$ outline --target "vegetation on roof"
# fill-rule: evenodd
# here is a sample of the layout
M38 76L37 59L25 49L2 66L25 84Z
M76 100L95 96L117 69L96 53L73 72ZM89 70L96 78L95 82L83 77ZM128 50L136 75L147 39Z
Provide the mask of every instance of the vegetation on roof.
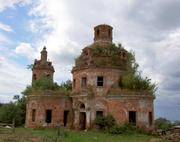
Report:
M94 44L90 47L88 48L88 54L84 53L87 52L87 51L83 51L81 55L77 58L76 57L75 63L76 61L76 67L78 67L85 66L90 64L96 66L121 66L121 67L125 65L126 61L125 62L126 56L125 58L126 51L121 45L121 44L116 45L111 43L112 44L107 44L103 45L99 44L95 43L97 44Z
M141 71L138 70L139 65L138 65L136 61L134 52L129 52L128 55L127 70L124 74L120 79L120 87L127 89L133 90L136 91L146 91L152 93L150 94L155 94L155 92L157 89L157 85L156 83L152 83L151 79L150 79L147 77L143 77Z
M72 89L72 85L70 80L69 80L65 82L63 82L59 85L55 82L52 81L54 80L47 78L49 77L43 76L41 78L32 82L32 85L28 85L24 91L21 93L25 95L30 95L32 94L33 96L33 92L51 91L55 92L53 93L56 94L61 94L68 95Z

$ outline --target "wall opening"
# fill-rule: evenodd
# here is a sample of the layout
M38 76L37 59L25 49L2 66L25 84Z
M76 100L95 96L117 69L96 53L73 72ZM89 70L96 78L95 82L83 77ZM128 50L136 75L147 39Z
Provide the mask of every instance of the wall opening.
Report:
M36 116L36 109L33 109L32 112L32 122L35 122Z
M108 33L109 38L111 35L111 30L109 28Z
M64 111L64 121L63 119L64 127L66 127L67 126L68 120L69 111Z
M50 78L50 74L47 73L46 76L48 78Z
M80 105L80 109L85 109L85 105L83 103L81 104Z
M48 110L50 109L46 110L46 123L51 123L52 119L52 110Z
M76 79L73 79L73 88L76 88Z
M96 117L103 117L103 111L96 111Z
M149 112L149 126L152 126L153 119L152 112Z
M84 112L80 112L79 121L79 125L81 130L85 130L86 128L86 113Z
M102 76L98 76L97 79L97 85L98 87L102 87L104 84L104 77Z
M87 78L86 77L82 77L81 82L81 87L86 87L87 85Z
M97 37L99 37L99 29L97 29Z
M136 125L136 111L129 111L129 123L134 124L132 125Z
M33 74L33 80L36 80L37 79L36 74Z

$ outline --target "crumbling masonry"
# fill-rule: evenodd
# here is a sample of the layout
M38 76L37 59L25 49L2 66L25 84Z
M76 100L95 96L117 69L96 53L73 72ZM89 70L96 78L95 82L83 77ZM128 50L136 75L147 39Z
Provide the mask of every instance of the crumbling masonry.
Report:
M101 52L101 49L105 49L113 45L112 40L113 38L112 27L108 25L99 25L94 28L94 43L82 49L82 54L75 60L75 65L72 69L72 77L73 87L72 91L69 95L59 94L52 91L34 92L28 96L28 100L26 106L26 127L32 128L45 127L53 127L62 126L77 129L87 129L95 126L94 121L97 116L104 116L108 114L112 114L118 124L122 124L126 122L133 122L137 126L149 130L153 130L154 118L154 114L153 103L154 97L146 92L135 92L124 90L119 87L119 81L123 73L126 72L127 52L126 50L122 48L114 52L115 56L112 57L108 52ZM43 48L40 60L35 60L32 71L32 80L37 80L44 74L48 77L53 80L54 69L51 62L47 61L47 53L46 48Z

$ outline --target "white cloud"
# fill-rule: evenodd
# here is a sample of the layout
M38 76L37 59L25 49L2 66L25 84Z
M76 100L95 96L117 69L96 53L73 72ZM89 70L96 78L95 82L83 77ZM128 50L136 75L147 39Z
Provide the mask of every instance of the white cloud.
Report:
M5 31L8 32L12 32L13 31L11 27L8 25L4 24L0 22L0 29Z
M27 70L25 66L20 65L4 56L1 56L0 61L1 62L0 69L0 102L5 102L11 99L14 95L19 94L24 90L27 84L30 84L31 78L31 74L30 70Z
M35 50L31 45L30 43L25 43L23 42L21 43L16 47L15 52L16 53L20 55L24 56L30 59L31 59L35 58L35 54L36 54Z
M14 5L18 4L22 5L22 6L26 4L30 4L32 0L0 0L0 12L6 9L7 8L13 8L14 6Z

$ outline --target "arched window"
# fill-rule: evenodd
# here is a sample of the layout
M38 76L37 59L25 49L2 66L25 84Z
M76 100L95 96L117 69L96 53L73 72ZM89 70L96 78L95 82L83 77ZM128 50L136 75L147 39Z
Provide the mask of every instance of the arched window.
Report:
M85 106L82 102L80 105L80 109L85 109Z

